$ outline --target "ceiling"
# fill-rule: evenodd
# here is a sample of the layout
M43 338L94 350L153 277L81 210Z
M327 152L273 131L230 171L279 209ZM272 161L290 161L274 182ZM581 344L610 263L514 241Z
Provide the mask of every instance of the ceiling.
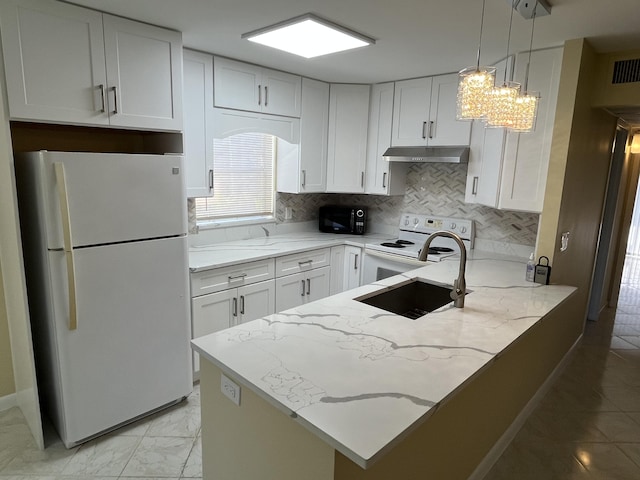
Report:
M372 83L457 71L476 62L482 4L479 0L172 0L71 0L72 3L178 30L183 32L183 44L188 47L331 82ZM538 18L535 24L534 48L562 45L568 39L586 37L599 52L640 49L640 7L637 0L548 0L552 6L551 15ZM241 34L310 12L377 39L376 45L308 60L241 39ZM506 55L511 0L486 0L481 62L486 65L496 62ZM526 20L516 12L513 17L513 28L510 53L528 50L531 31L531 20Z

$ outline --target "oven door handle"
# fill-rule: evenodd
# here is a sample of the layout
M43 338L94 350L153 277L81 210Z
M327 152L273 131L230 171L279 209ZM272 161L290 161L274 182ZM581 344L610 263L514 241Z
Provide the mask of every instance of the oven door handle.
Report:
M430 262L423 262L413 258L405 257L398 255L391 254L367 248L365 248L365 253L368 255L400 263L417 266L415 268L426 265Z

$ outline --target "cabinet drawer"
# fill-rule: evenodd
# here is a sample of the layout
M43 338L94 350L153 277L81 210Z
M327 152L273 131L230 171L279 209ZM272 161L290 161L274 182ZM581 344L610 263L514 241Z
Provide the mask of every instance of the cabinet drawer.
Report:
M312 250L307 252L288 255L276 258L276 262L275 266L276 272L276 277L293 274L321 267L330 265L330 248Z
M192 298L230 288L243 286L274 278L274 259L267 259L265 260L251 262L208 270L191 274L191 294Z

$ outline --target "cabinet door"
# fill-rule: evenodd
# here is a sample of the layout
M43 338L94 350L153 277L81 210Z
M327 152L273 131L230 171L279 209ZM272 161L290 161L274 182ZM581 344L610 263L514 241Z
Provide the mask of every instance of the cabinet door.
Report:
M427 145L429 115L432 81L432 77L426 77L405 81L395 82L393 121L392 137L391 141L393 146L414 146Z
M187 197L204 197L213 195L213 56L187 50L183 51L183 77L184 148L187 190Z
M263 101L262 106L262 112L271 114L296 117L301 117L301 77L299 76L273 70L263 69L261 81Z
M276 290L276 300L275 304L276 308L276 312L280 312L292 308L302 305L306 299L306 272L276 278L275 282Z
M529 71L528 91L540 91L541 96L538 109L537 120L534 131L529 133L508 133L500 193L499 208L535 212L541 212L544 199L556 108L563 49L561 48L533 51ZM524 82L528 58L528 53L517 56L515 74L516 81Z
M271 280L270 281L262 282L238 288L237 296L238 300L238 314L237 319L238 323L248 322L275 313L275 281Z
M346 246L345 249L344 276L344 290L348 290L360 286L361 282L362 250L360 247L350 246Z
M106 84L102 13L55 1L27 0L10 0L0 3L0 28L5 65L10 67L5 69L10 115L12 119L35 120L64 123L78 123L98 125L108 125L108 117L103 104L103 95Z
M342 246L337 246L331 247L331 266L330 289L330 296L341 292L344 290L345 253L346 246L340 245Z
M458 82L458 74L436 76L432 78L431 101L430 103L429 124L427 129L428 145L433 146L469 145L471 128L471 122L456 120L456 109Z
M247 64L219 57L214 57L214 98L215 106L219 107L251 111L261 111L262 106L261 77L261 68L257 66Z
M306 303L327 297L330 293L330 287L331 267L327 266L327 267L318 268L306 273L306 293L304 301Z
M180 33L106 14L103 17L108 86L107 94L110 124L116 126L180 131L182 127L182 38Z
M391 145L392 124L394 91L394 83L372 85L368 133L365 193L384 195L404 195L406 188L406 177L407 165L400 163L390 163L384 159L383 154Z
M480 121L474 121L472 127L466 189L465 194L465 202L479 204L497 208L502 172L506 132L504 128L485 128L484 123ZM511 79L514 58L512 56L496 64L496 78L502 80L505 76L505 69L508 69L506 78Z
M324 192L326 188L328 134L329 120L329 84L304 78L302 82L302 105L300 125L301 130L300 137L300 193Z
M369 85L331 84L330 92L327 179L327 192L346 193L360 193L364 192L365 171L370 91Z
M213 333L230 327L232 322L232 312L236 295L237 289L230 289L223 291L198 297L192 299L191 306L192 328L192 337L195 338ZM199 371L199 355L194 352L194 373Z

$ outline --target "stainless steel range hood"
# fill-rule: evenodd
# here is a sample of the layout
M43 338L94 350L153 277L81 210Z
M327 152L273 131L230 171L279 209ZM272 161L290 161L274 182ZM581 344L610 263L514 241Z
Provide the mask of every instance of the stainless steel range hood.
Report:
M468 163L469 153L469 146L447 146L445 147L391 147L386 150L383 156L387 161L394 162L434 163Z

